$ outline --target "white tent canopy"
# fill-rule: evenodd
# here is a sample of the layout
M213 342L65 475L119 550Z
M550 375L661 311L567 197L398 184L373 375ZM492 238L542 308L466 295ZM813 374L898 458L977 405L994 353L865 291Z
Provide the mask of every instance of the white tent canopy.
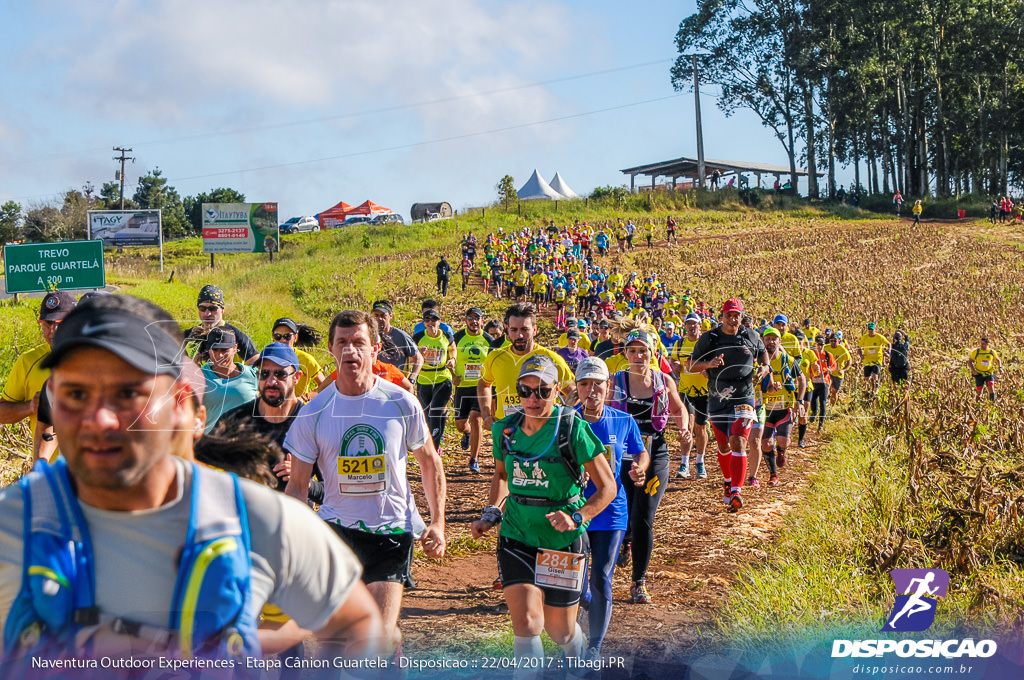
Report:
M579 198L579 195L574 192L561 177L557 170L554 176L550 183L550 187L567 199Z
M518 198L521 200L557 200L566 198L561 194L555 190L540 176L539 172L535 169L528 181L518 191Z

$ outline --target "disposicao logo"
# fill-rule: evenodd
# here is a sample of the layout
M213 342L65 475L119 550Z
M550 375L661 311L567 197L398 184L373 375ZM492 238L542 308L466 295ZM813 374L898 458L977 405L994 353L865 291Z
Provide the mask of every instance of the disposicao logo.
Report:
M919 632L927 630L934 622L938 599L946 596L949 583L949 574L943 569L895 569L890 572L897 593L893 607L881 631L886 632ZM831 657L880 657L893 652L899 657L938 658L957 658L961 657L980 658L990 657L997 652L997 643L991 639L978 641L969 638L961 640L898 640L892 639L870 640L834 640Z
M943 569L895 569L889 572L895 584L896 595L894 607L881 631L918 632L927 630L934 621L938 599L946 596L949 583L949 574Z
M216 210L212 209L206 209L206 217L208 222L215 222L218 216Z

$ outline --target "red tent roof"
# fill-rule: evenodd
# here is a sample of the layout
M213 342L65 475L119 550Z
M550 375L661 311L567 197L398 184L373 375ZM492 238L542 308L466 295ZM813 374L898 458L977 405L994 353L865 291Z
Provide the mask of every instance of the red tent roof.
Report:
M320 215L323 216L336 217L343 216L349 212L352 208L352 206L342 201L327 210L321 212Z
M368 200L354 208L348 211L347 215L369 215L388 214L394 212L390 209L376 204L369 200Z

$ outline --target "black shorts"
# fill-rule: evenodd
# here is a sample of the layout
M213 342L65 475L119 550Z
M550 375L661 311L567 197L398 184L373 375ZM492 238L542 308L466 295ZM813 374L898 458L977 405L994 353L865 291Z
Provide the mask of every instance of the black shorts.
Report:
M695 424L702 427L705 426L708 420L708 399L707 395L699 396L691 396L683 395L683 402L691 416L693 416Z
M477 389L475 385L471 387L455 387L454 398L455 416L456 420L465 420L469 418L472 412L481 413L477 396Z
M906 382L909 378L909 367L895 367L890 366L889 370L891 378L894 383L899 383Z
M865 365L863 368L863 376L866 378L873 376L881 376L881 365L877 364L873 364L871 365Z
M986 385L994 385L995 381L994 374L983 375L981 374L975 374L974 376L976 388L981 388Z
M515 295L518 297L524 296L526 292L526 286L522 286L516 285L515 288Z
M497 548L497 556L503 587L519 584L534 584L537 548L507 537L499 536ZM540 587L544 595L544 605L563 608L575 605L580 601L582 590L582 583L579 591L572 591L546 586ZM561 550L584 556L584 571L589 560L589 543L584 532L572 545Z
M788 438L791 434L793 423L793 414L792 409L775 409L767 411L762 437L765 440L769 440L774 436Z
M363 567L362 581L367 584L375 582L389 582L406 583L410 569L415 538L412 533L394 534L375 534L354 529L345 528L333 522L326 522L353 552Z

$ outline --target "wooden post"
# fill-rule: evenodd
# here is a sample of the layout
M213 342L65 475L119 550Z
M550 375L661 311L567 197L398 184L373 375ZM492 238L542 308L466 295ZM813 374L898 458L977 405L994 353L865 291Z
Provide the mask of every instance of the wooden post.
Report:
M521 204L522 203L517 201L517 210L518 216L522 216Z
M484 207L480 210L482 210L481 218L485 218L486 214L486 208Z

